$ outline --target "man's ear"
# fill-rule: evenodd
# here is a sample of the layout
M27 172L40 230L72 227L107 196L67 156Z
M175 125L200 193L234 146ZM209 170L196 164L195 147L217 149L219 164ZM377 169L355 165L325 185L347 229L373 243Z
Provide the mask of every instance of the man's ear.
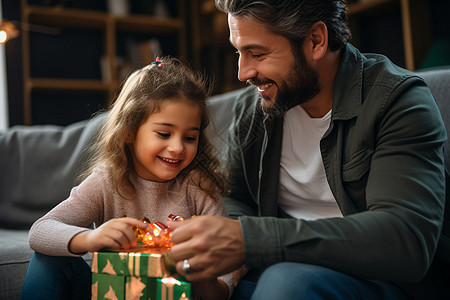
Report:
M326 54L328 47L328 31L325 23L324 23L320 21L316 23L311 27L309 37L311 41L311 45L312 47L311 51L312 56L311 56L313 60L319 60Z

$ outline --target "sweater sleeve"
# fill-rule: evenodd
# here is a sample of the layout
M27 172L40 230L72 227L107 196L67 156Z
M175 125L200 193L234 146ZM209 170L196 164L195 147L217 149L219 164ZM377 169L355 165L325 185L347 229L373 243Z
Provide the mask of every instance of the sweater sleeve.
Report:
M228 298L229 300L234 290L233 282L234 277L233 273L229 273L218 277L218 279L224 282L228 287L229 294Z
M102 173L97 169L78 186L73 188L68 198L59 204L33 224L29 233L29 244L32 249L43 254L55 256L78 256L69 251L68 246L71 239L77 234L88 229L87 227L94 222L98 225L102 222L103 191L105 184Z

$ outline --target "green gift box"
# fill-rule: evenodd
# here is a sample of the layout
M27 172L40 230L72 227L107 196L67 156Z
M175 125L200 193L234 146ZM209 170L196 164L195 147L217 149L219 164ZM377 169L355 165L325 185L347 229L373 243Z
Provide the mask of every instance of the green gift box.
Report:
M155 299L166 300L181 300L192 299L192 288L191 283L182 280L180 279L184 279L181 275L176 279L171 277L165 278L157 278L156 281L157 284L156 297Z
M175 263L168 254L168 249L150 248L139 245L140 246L129 251L113 252L94 252L92 262L92 299L106 299L129 300L133 299L152 300L158 299L165 300L192 299L191 283L185 281L185 278L176 274ZM169 276L174 275L177 279Z
M110 299L123 300L140 299L144 300L151 299L161 299L157 297L158 289L157 278L151 277L120 276L115 276L107 274L102 274L92 273L92 299Z
M128 251L116 252L94 252L92 262L92 272L114 275L153 277L165 277L176 273L175 267L175 263L168 254L169 249L163 248L148 248L140 244L137 247Z

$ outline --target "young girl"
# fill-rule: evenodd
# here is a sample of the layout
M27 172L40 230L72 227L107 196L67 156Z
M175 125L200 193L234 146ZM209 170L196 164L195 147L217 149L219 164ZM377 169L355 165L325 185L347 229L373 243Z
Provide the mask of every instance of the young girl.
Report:
M139 220L143 216L148 217L151 222L164 221L170 213L187 219L194 215L227 215L220 199L224 186L224 179L219 170L220 163L212 154L212 147L205 135L205 129L208 124L206 102L208 92L202 79L172 57L157 61L131 74L122 87L120 93L110 109L92 151L93 155L84 179L79 186L73 188L69 197L32 225L29 236L30 247L36 251L30 262L22 293L22 299L58 299L63 296L75 299L90 299L91 281L90 267L80 256L86 253L108 248L113 249L128 249L135 246L137 239L131 226L145 229L147 224ZM231 274L203 282L193 283L196 295L206 299L226 299L231 292L232 278ZM91 230L87 228L93 221L97 229Z

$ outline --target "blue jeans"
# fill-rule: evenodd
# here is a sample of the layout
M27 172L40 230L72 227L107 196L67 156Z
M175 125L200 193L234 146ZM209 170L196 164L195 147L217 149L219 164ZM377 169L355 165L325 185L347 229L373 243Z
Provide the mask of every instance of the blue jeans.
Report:
M71 257L49 256L35 252L30 262L22 291L21 299L26 300L33 299L91 299L91 267L80 257Z
M408 295L392 284L387 282L361 279L323 267L312 265L297 263L286 262L273 265L264 271L260 277L257 283L244 280L240 281L232 296L232 300L255 299L306 299L310 300L319 299L363 299L368 300L372 299L376 300L383 299L409 299Z

